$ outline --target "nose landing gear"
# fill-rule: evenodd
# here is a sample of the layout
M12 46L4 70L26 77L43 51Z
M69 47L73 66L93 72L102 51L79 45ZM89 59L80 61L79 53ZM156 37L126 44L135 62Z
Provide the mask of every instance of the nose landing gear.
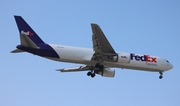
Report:
M163 72L160 71L159 74L160 74L159 79L162 79L163 77Z

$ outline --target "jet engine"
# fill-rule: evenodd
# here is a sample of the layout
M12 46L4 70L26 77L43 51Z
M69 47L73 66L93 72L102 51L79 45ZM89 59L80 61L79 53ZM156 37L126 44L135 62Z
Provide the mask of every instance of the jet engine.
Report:
M105 54L104 61L115 62L127 64L130 62L130 54L128 53L120 53L116 54Z
M115 70L113 70L109 68L104 68L103 71L98 71L97 75L98 74L99 74L104 77L114 77L115 75Z

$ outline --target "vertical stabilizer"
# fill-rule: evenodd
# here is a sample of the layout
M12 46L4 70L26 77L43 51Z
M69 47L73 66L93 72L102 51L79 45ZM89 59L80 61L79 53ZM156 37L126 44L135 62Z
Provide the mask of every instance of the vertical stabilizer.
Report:
M34 41L34 44L44 44L44 42L36 33L25 21L21 16L14 16L15 19L19 30L20 36L21 39L23 34L24 35L27 36L24 38L28 37L33 43Z

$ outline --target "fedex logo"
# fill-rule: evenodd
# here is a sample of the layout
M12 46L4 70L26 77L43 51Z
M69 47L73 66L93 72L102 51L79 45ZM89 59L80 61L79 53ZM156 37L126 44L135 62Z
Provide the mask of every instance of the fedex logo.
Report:
M127 58L127 56L121 56L121 58Z
M34 36L34 34L33 33L29 31L25 32L26 31L21 31L21 34L29 35L30 36Z
M131 60L135 59L137 61L143 61L148 62L152 62L156 63L157 62L156 59L157 58L151 57L148 55L138 56L140 55L135 55L134 53L130 53L130 56Z

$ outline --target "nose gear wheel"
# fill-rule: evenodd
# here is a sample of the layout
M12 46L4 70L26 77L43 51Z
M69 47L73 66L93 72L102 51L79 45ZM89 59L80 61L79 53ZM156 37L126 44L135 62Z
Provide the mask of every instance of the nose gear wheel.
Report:
M163 77L163 72L161 71L158 73L160 74L159 79L162 79Z

